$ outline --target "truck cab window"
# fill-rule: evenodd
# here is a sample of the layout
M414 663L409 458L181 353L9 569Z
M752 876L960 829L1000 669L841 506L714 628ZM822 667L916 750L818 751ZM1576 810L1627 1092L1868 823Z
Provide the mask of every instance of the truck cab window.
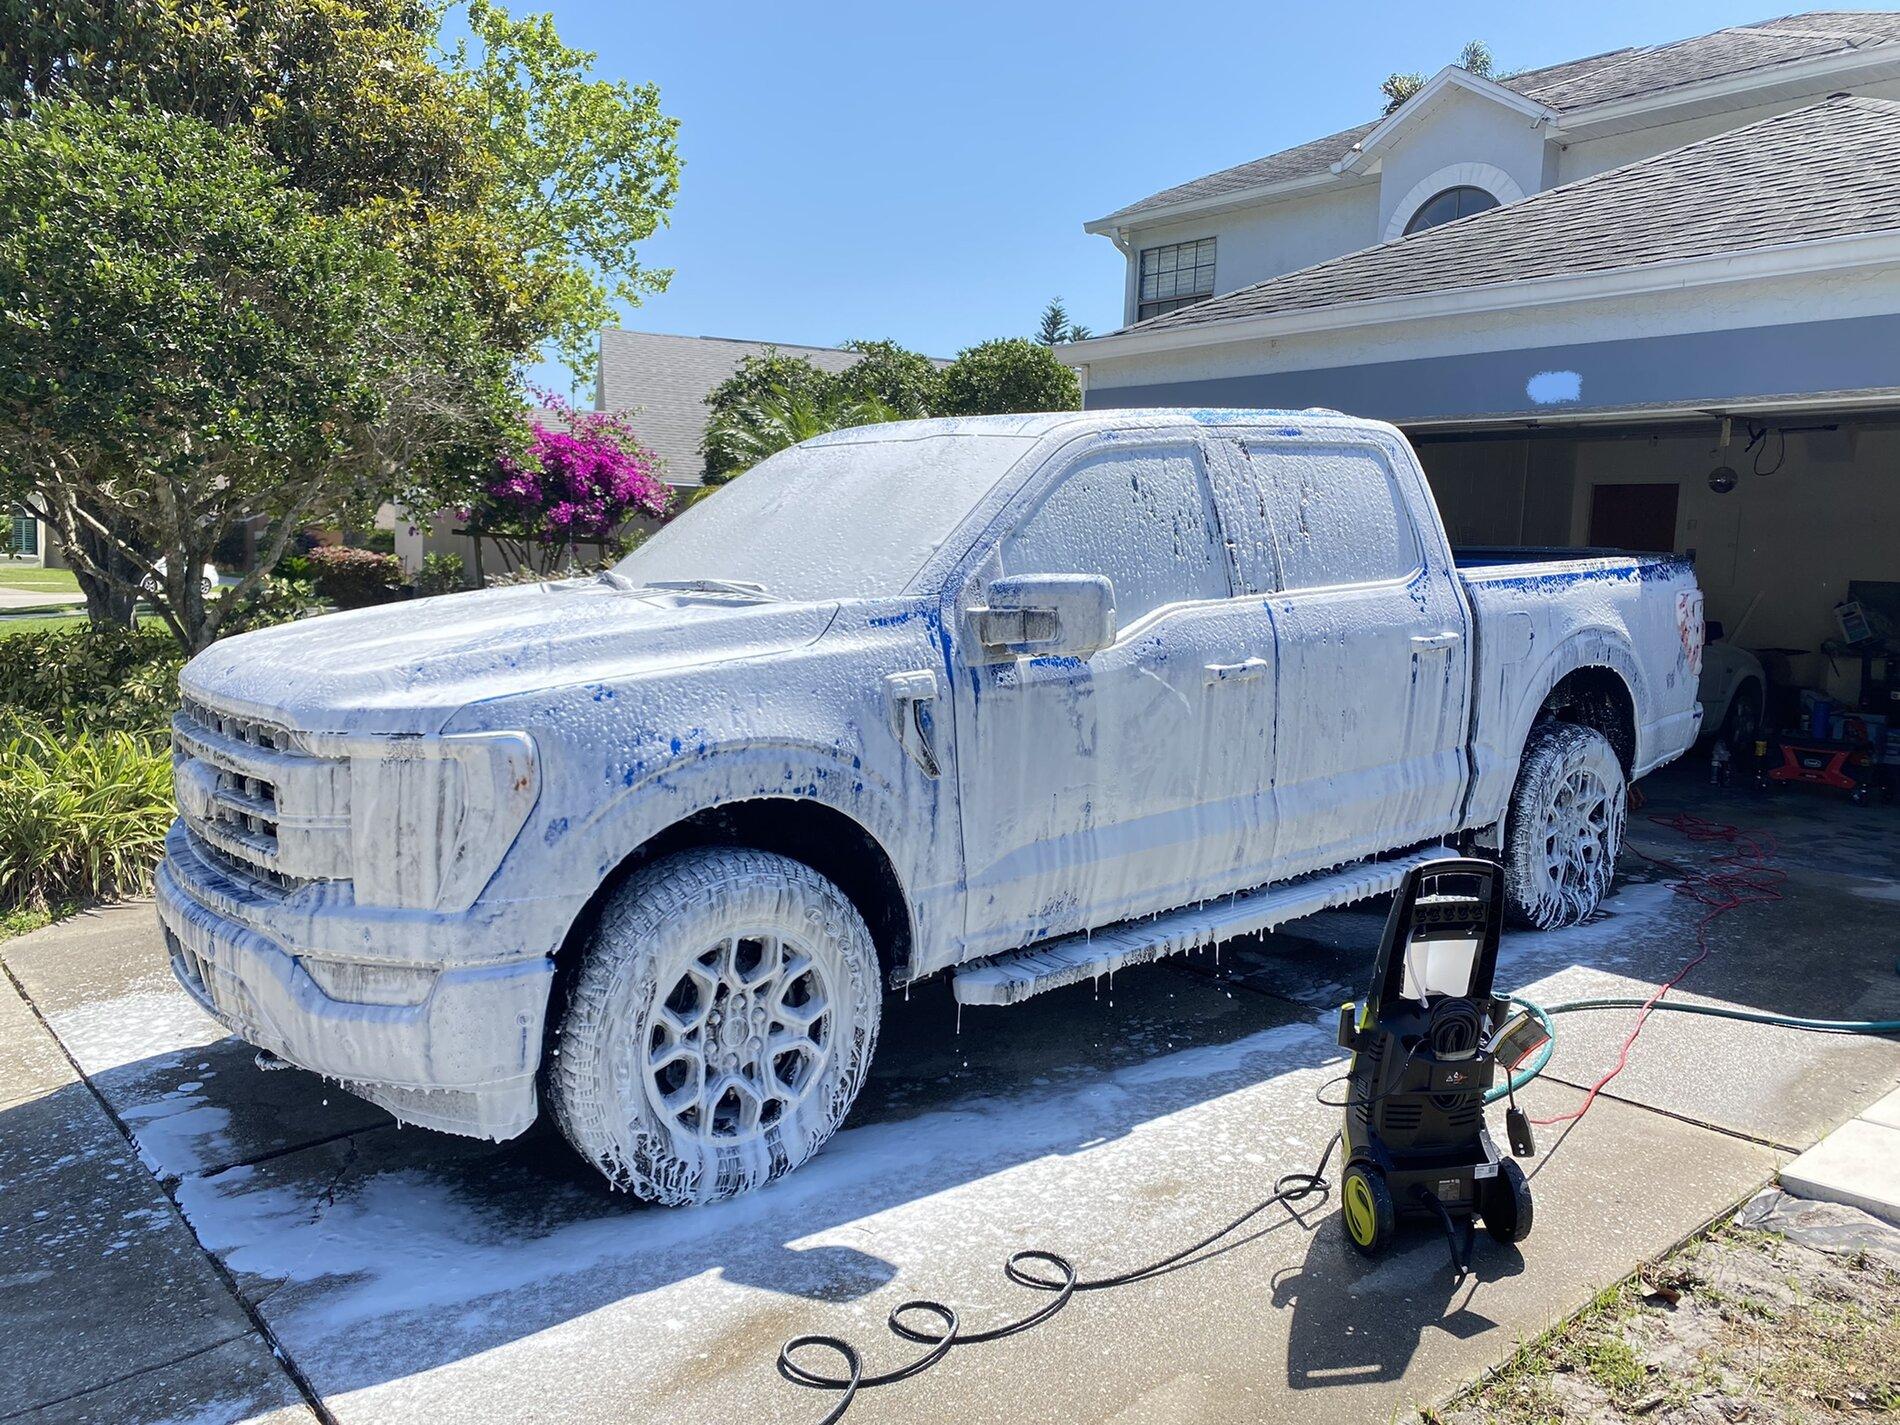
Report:
M1232 594L1224 552L1217 537L1206 477L1197 447L1119 450L1095 455L1072 467L1003 541L999 553L1006 574L1084 573L1107 576L1113 582L1118 623L1124 627L1150 612L1173 603L1227 598Z
M1250 470L1264 497L1280 574L1279 587L1285 591L1401 579L1418 569L1421 557L1416 533L1388 462L1378 450L1368 446L1303 444L1296 448L1250 443L1246 448Z

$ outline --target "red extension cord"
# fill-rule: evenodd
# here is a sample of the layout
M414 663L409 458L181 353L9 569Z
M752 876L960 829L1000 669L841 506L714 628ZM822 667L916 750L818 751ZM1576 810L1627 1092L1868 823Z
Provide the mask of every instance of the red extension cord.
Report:
M1643 1004L1612 1068L1591 1086L1581 1107L1571 1112L1532 1121L1541 1126L1578 1120L1589 1110L1600 1092L1626 1068L1632 1048L1656 1004L1711 954L1710 927L1723 915L1747 905L1778 902L1788 873L1773 864L1779 850L1772 833L1745 831L1733 825L1715 822L1685 812L1669 816L1651 815L1650 822L1681 834L1693 843L1726 845L1728 849L1710 857L1704 869L1692 869L1629 847L1636 856L1678 877L1671 890L1708 907L1695 924L1696 953Z

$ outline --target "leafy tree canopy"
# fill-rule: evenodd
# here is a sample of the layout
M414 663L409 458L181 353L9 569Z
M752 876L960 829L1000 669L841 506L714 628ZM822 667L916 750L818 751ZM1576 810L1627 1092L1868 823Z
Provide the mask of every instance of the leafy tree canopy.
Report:
M955 361L940 373L938 399L933 413L943 415L972 415L1066 410L1080 407L1080 388L1073 371L1059 362L1050 347L1022 337L988 341L959 353Z
M591 362L595 336L617 299L631 301L664 286L669 273L642 268L635 250L664 217L678 187L677 122L661 113L655 87L599 79L592 74L594 56L564 45L546 15L516 19L488 0L457 7L422 0L0 0L0 117L16 119L59 97L168 112L248 134L324 212L357 211L416 271L459 277L488 340L518 358L552 341L580 370ZM444 49L439 36L445 19L465 12L468 37Z
M725 481L763 457L747 458L753 446L746 433L772 423L770 405L804 400L821 405L834 389L833 377L804 357L786 355L770 347L764 353L743 358L734 374L714 388L704 400L710 414L701 449L705 459L703 478L711 486Z
M851 340L845 343L846 349L860 353L860 359L835 379L836 385L848 394L877 402L895 413L890 419L914 419L930 414L939 369L929 358L888 341Z
M393 496L417 508L438 508L470 490L520 419L507 358L484 340L460 282L409 263L374 236L372 219L359 211L329 212L257 152L249 136L183 116L35 97L31 119L0 122L0 464L30 480L81 573L121 589L145 583L159 612L187 651L205 646L278 557L293 530L315 520L344 518ZM236 588L207 601L198 572L217 543L241 522L254 521L262 560Z

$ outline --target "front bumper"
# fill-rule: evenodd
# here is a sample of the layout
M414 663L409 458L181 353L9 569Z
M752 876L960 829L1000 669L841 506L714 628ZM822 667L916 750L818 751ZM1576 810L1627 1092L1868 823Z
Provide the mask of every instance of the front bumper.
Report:
M172 828L155 880L156 903L174 973L195 1000L236 1035L298 1066L331 1078L410 1123L499 1141L523 1132L537 1116L535 1082L553 966L546 953L474 965L406 964L403 968L420 988L414 1003L360 1003L328 995L304 966L284 930L312 918L220 866L201 852L181 822ZM439 943L450 938L439 924L427 939ZM471 913L468 937L480 939Z

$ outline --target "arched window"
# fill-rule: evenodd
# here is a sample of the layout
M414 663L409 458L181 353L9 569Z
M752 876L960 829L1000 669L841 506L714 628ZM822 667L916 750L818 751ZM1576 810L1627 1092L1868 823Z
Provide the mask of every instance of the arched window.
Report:
M1421 205L1406 224L1404 232L1410 234L1499 206L1499 200L1485 189L1465 185L1451 187L1436 194Z

